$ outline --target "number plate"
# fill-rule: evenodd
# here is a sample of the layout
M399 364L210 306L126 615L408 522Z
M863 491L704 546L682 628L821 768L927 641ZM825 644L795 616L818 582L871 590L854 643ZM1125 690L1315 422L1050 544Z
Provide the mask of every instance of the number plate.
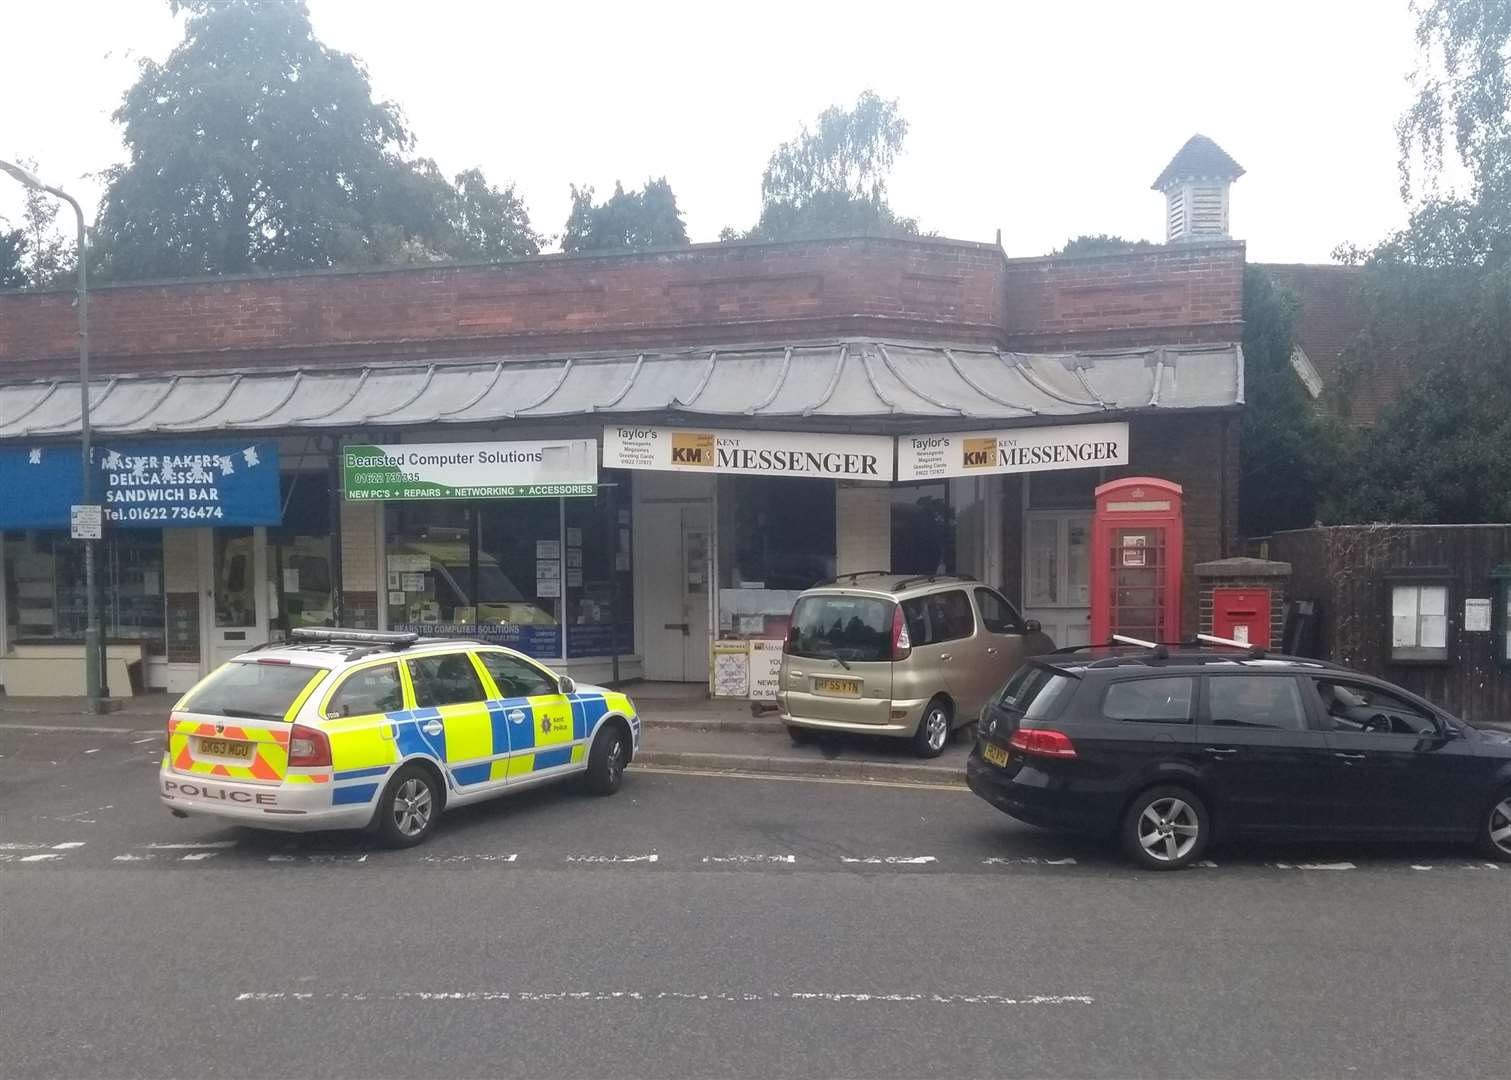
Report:
M861 692L861 685L858 680L833 678L814 678L813 683L814 692L819 695L858 698Z
M249 760L252 756L253 743L235 741L223 739L201 738L199 742L199 750L201 754L212 755Z
M986 744L981 754L986 761L997 766L1006 767L1010 759L1009 751L991 744Z

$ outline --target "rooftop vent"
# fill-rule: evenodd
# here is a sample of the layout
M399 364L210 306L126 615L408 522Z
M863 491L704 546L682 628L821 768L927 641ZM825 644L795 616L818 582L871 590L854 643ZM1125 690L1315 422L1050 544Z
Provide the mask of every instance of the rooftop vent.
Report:
M1222 148L1209 138L1199 134L1189 139L1153 183L1152 188L1166 195L1167 243L1229 239L1230 184L1245 172Z

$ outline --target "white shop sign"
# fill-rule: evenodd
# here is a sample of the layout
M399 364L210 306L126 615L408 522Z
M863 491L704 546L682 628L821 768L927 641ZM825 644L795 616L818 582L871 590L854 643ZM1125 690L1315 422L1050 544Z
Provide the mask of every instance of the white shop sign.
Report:
M597 491L597 449L592 439L559 439L512 442L461 442L430 444L359 444L342 448L345 499L351 500L487 499L524 497L591 496Z
M678 428L661 428L618 425L604 428L603 467L697 473L731 473L779 476L823 477L851 480L892 481L894 474L894 439L884 436Z
M1129 464L1129 426L1125 421L1010 429L1002 431L898 436L898 481L906 481L982 475L1121 466Z

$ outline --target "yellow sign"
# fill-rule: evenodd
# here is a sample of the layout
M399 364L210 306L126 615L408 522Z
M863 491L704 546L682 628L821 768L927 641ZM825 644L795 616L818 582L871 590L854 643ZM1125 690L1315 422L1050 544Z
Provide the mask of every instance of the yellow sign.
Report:
M711 433L696 432L672 432L671 463L677 466L713 467L716 462L715 436Z

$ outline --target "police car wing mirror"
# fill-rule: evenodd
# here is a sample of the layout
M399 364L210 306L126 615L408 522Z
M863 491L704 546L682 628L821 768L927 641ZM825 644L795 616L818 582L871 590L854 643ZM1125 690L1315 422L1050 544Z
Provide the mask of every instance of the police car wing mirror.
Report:
M564 675L559 677L559 693L565 695L569 695L576 692L576 685L573 679Z

